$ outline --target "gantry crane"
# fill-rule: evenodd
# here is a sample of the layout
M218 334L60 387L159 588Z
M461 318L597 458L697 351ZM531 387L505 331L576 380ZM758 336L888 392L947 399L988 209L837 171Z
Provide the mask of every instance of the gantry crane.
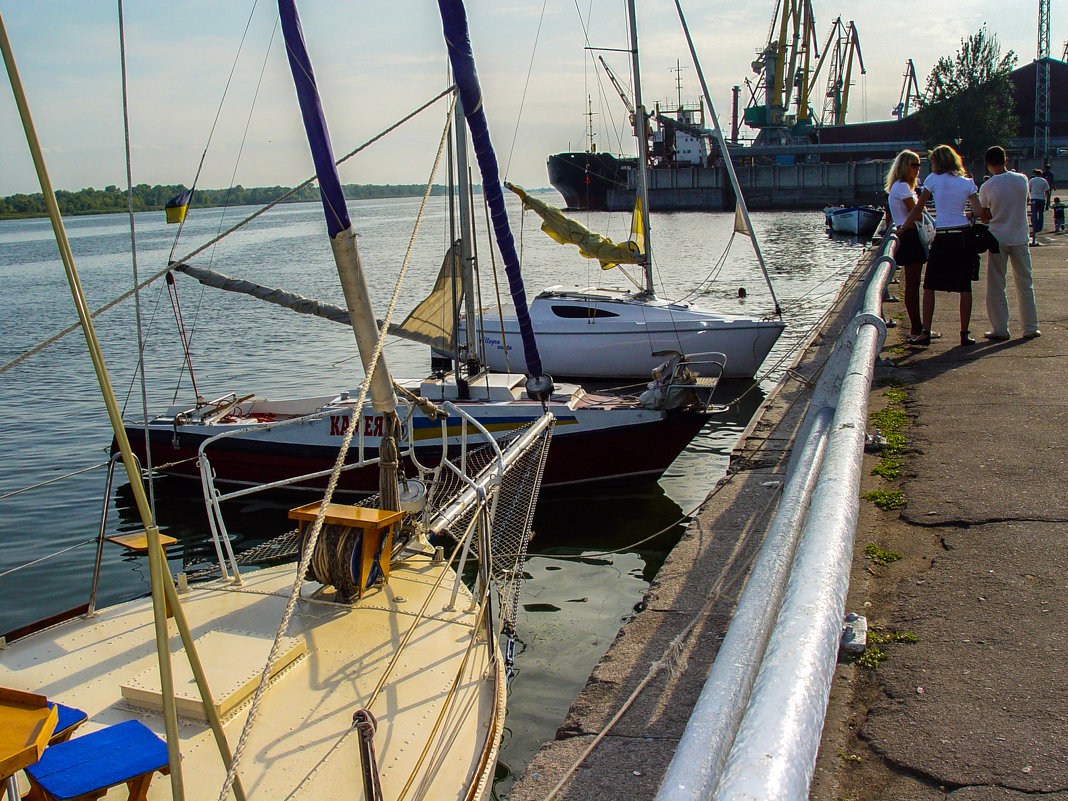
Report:
M1034 136L1034 157L1041 159L1049 158L1049 99L1050 53L1050 0L1039 0L1038 17L1038 39L1036 69L1036 86Z
M907 65L899 102L892 112L893 116L900 120L907 116L913 103L919 106L922 101L922 94L919 89L915 68L913 60L909 58Z

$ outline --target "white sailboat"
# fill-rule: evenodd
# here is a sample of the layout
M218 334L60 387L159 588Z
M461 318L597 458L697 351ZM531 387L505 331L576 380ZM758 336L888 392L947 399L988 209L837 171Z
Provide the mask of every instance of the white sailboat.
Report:
M450 329L420 340L463 355L452 368L424 379L396 382L402 394L398 441L401 460L409 474L463 449L458 437L465 428L464 415L495 437L508 435L538 419L547 409L557 421L553 445L545 470L544 486L555 488L602 482L648 481L658 479L707 421L706 405L695 395L697 358L687 365L665 354L654 359L641 377L648 380L653 368L661 366L653 388L639 396L589 392L576 384L552 382L538 362L543 343L514 314L511 346L522 352L521 372L491 373L469 357L477 352L472 331L454 331L455 318L448 314ZM384 419L378 401L371 399L358 409L351 393L272 400L237 391L213 402L177 405L146 421L127 419L126 431L138 456L168 474L231 485L271 484L299 489L322 487L350 419L357 421L357 451L364 460L378 457ZM471 254L471 213L467 199L466 136L463 124L456 126L462 253L449 252L435 285L441 297L430 296L408 319L439 317L460 303L458 264L469 270L474 260ZM479 153L477 140L474 144L487 198L495 188L505 232L494 231L507 266L510 238L495 161ZM469 129L486 131L478 84L466 87L459 69L454 68ZM372 493L377 487L374 471L353 465L339 479L339 491ZM447 404L444 416L426 410L423 401ZM511 276L523 290L513 246ZM333 319L349 320L347 311L334 308ZM467 290L468 317L473 313L473 293ZM711 390L718 373L703 385ZM419 312L425 304L434 312ZM428 325L418 335L428 336Z
M753 378L785 327L777 311L772 318L707 310L687 303L674 303L658 298L654 286L653 253L649 225L647 185L648 145L645 133L647 113L642 101L634 0L628 0L634 97L634 127L638 148L639 186L630 248L633 258L604 257L601 264L626 261L642 265L644 282L639 289L623 290L588 287L551 286L532 299L529 312L545 368L552 375L580 378L644 378L670 352L681 353L692 362L689 366L697 375L734 378ZM489 368L496 370L524 370L523 356L512 347L518 327L513 310L491 305L478 316L478 333ZM556 240L579 243L588 257L599 257L570 235L579 224L566 219L571 232L561 236L561 228L545 217L544 204L522 193L525 204L547 219L544 227ZM749 236L753 236L744 202L713 107L708 103ZM549 206L549 214L561 214Z
M288 537L300 554L299 563L242 571L219 517L212 518L218 578L175 585L119 413L32 125L0 14L0 42L96 372L145 530L138 546L148 556L152 595L98 611L84 604L69 615L22 626L0 649L0 761L9 798L17 800L26 781L34 798L95 798L125 783L131 799L191 798L478 799L489 796L504 716L506 656L497 639L519 577L553 417L545 413L506 448L486 437L486 446L422 474L432 485L424 497L382 458L379 508L331 503L338 467L324 497L289 513L304 529ZM329 220L340 225L330 238L368 374L359 395L370 394L380 415L390 416L393 390L378 341L355 246L336 175L325 175L332 160L317 149L316 158ZM278 1L302 108L318 107L293 1ZM451 532L458 541L450 556L427 544L429 534ZM475 590L469 590L457 577L471 558L478 558ZM305 116L310 140L328 143L324 123Z

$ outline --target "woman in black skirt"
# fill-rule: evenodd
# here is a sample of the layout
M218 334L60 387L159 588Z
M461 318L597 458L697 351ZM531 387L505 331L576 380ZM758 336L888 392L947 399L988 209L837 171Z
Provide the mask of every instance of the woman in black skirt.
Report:
M931 244L923 284L922 324L924 333L911 341L916 345L930 345L936 291L957 292L960 296L960 345L965 346L974 344L969 328L972 305L972 282L978 278L979 256L964 233L971 223L964 210L970 205L975 218L980 218L982 210L974 181L965 173L960 157L949 145L940 145L930 152L929 159L932 172L926 178L918 201L901 229L915 228L925 204L934 198L936 218L936 236Z
M899 153L887 175L885 188L888 195L888 209L893 225L898 227L898 241L894 256L897 263L902 268L904 275L904 301L910 324L909 341L919 338L924 334L920 310L920 284L923 265L927 260L926 250L921 241L917 227L901 230L902 226L917 203L916 189L921 165L919 155L909 149Z

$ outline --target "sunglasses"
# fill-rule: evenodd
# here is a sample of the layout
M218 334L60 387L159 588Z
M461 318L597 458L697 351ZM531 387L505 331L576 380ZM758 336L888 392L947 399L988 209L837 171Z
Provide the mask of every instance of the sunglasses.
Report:
M921 166L920 163L916 162L917 163L913 163L909 164L910 168L917 168L917 169Z

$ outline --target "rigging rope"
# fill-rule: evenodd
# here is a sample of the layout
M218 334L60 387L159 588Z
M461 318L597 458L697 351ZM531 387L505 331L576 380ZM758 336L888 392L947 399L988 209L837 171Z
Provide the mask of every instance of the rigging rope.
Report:
M93 311L89 313L90 318L95 318L132 296L134 292L151 284L169 272L175 264L185 263L206 250L219 241L237 231L269 210L293 196L316 180L314 175L296 187L285 193L206 243L187 254L138 284L133 288ZM422 105L383 130L335 162L338 166L345 162L416 116L453 91L454 87L450 86ZM0 375L48 347L81 327L81 323L75 323L23 353L0 368Z
M661 657L651 664L646 674L604 726L596 734L578 757L565 771L561 778L542 801L552 801L578 768L607 735L612 728L632 706L638 697L664 668L674 668L682 656L682 649L698 624L706 619L715 604L723 599L724 594L744 581L748 571L738 569L743 553L743 545L748 541L748 531L752 531L756 520L765 517L772 506L778 499L783 487L781 482L759 513L751 518L748 530L737 539L715 584L705 596L705 603L693 616L687 625L665 648ZM733 568L736 575L729 575Z
M516 121L512 139L505 163L504 175L508 175L521 121L523 111L525 107L525 101L532 73L541 30L545 15L547 0L543 0L542 6L532 48L528 69L520 99L519 110L516 117Z
M454 115L455 99L454 95L446 122L409 243L382 325L374 351L368 363L368 368L357 399L352 407L351 420L344 433L337 458L315 521L312 525L298 565L292 590L258 685L225 781L219 796L219 801L224 801L237 775L237 770L268 684L271 670L281 651L281 641L293 613L325 519L327 509L338 483L354 433L359 427L355 421L357 412L363 408L374 375L380 361L388 327L393 315L408 266L417 233L421 223L445 146L448 140L448 131Z
M198 406L200 402L200 396L191 359L190 345L177 295L177 287L172 272L167 272L166 277L166 283L167 289L183 349L184 356ZM146 432L146 443L149 441ZM147 411L146 413L146 426L147 424Z

